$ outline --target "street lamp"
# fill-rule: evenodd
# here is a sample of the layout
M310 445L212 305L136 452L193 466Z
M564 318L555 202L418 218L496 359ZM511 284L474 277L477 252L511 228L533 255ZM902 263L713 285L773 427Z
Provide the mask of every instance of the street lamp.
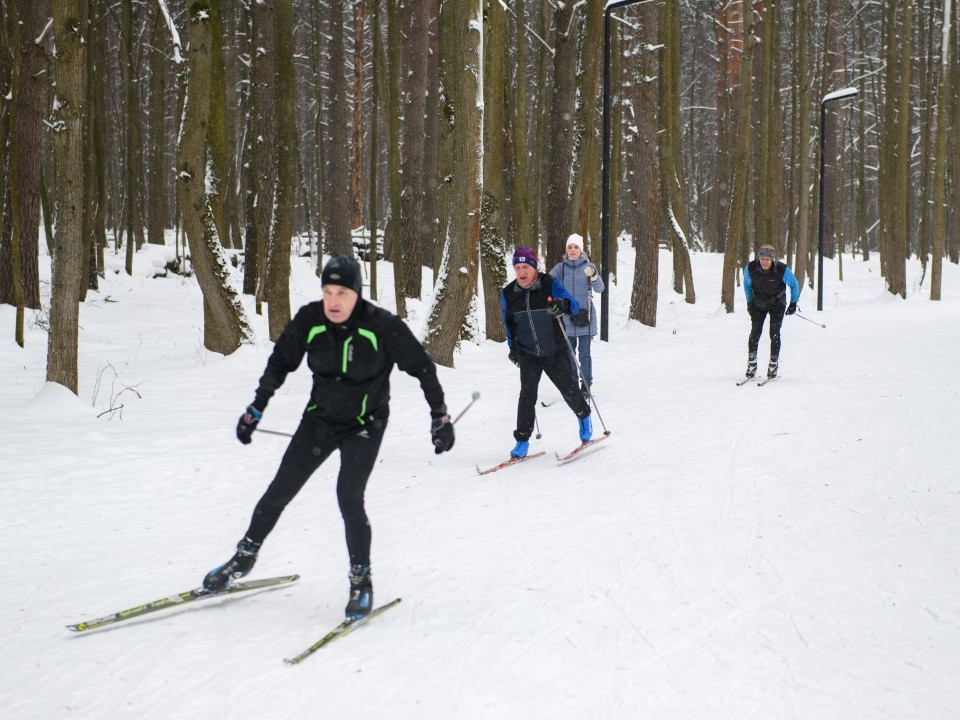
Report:
M859 91L855 88L849 87L835 91L824 96L821 102L820 127L819 195L818 248L817 311L823 311L823 273L824 251L824 183L825 153L825 130L826 108L828 103L856 96Z

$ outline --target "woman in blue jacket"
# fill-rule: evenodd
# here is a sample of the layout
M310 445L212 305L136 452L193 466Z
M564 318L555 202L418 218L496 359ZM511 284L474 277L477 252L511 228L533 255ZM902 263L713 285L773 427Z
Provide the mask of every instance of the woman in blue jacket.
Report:
M593 382L591 351L591 339L597 334L598 326L596 312L592 299L594 292L603 292L605 288L596 268L584 252L582 236L574 234L568 238L565 259L554 267L550 272L578 302L580 309L576 314L564 316L564 329L572 346L577 352L582 373L581 382L581 390L588 399ZM571 358L574 375L577 375L576 365Z

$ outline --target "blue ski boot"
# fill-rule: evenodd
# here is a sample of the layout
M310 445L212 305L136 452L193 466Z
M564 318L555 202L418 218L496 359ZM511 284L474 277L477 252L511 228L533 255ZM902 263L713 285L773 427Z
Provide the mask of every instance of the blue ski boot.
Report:
M510 454L511 458L519 459L524 457L528 454L529 442L527 441L518 441L514 448L511 450Z
M238 543L236 552L228 562L214 569L207 574L203 582L204 589L213 592L223 591L232 581L244 577L251 571L256 562L261 543L256 543L245 537Z
M582 442L586 443L592 438L592 423L590 415L578 419L579 425L579 436Z
M352 565L349 573L350 589L349 601L345 609L346 619L356 619L368 616L373 608L373 592L370 565Z

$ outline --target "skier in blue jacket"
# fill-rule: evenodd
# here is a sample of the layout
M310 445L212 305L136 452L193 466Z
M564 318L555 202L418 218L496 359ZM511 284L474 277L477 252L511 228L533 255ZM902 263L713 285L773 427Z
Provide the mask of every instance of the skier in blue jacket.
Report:
M567 242L565 259L550 271L550 275L559 280L567 291L576 299L580 307L578 313L564 316L564 328L573 349L577 351L581 373L581 390L588 399L593 383L591 348L591 341L598 331L597 317L592 297L594 292L603 292L605 287L596 267L584 253L583 238L577 234L571 234ZM571 356L571 363L574 375L578 375L576 364Z
M535 422L535 409L541 375L546 373L578 419L580 440L586 442L593 436L589 405L579 390L576 380L569 367L569 353L562 328L555 318L581 310L579 304L554 277L538 271L539 260L531 247L518 247L512 258L516 279L505 286L501 292L502 317L506 331L510 359L520 370L521 389L518 402L517 425L513 435L517 442L510 454L518 459L526 456Z
M763 245L757 251L755 260L749 262L743 276L743 286L751 319L751 331L748 343L748 363L746 377L755 377L757 368L757 350L766 316L770 316L770 335L771 345L767 376L772 379L777 376L781 343L780 330L785 315L793 315L797 310L797 304L801 291L798 283L790 267L776 259L776 249L771 245ZM791 293L790 304L786 304L786 290L789 286Z

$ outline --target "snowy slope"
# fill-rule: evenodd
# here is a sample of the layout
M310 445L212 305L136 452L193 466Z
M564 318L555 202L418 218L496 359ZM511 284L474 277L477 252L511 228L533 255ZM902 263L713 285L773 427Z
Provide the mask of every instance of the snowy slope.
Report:
M399 607L295 668L281 663L339 622L346 599L346 552L333 487L337 463L327 462L290 506L265 546L253 577L301 573L298 586L201 605L77 637L63 626L195 587L208 569L228 558L285 447L283 439L260 434L246 448L232 434L271 350L265 339L226 358L203 350L201 296L192 278L147 279L164 252L148 247L137 257L137 277L112 273L81 308L81 397L44 384L46 336L34 323L22 350L12 342L13 309L0 306L0 432L2 573L0 663L0 705L6 718L168 718L210 713L253 718L960 718L960 524L960 379L960 270L946 263L942 303L928 302L917 262L910 263L911 295L905 302L885 294L877 263L844 259L844 283L828 263L825 312L814 313L814 294L806 288L800 310L819 324L786 318L780 380L766 387L734 386L745 365L748 320L740 293L734 315L719 305L720 256L694 256L698 304L685 305L663 271L658 328L627 322L630 274L612 288L611 343L596 343L594 361L600 414L613 435L602 451L559 469L548 458L577 444L575 417L559 402L538 412L547 457L479 479L473 470L507 457L520 382L502 344L468 345L441 378L454 414L479 390L481 398L459 423L454 451L435 457L429 442L427 408L415 380L395 372L391 424L368 493L377 602L403 597ZM305 366L286 383L269 407L261 427L293 431L310 385ZM317 279L302 259L296 262L291 301L294 308L319 294ZM420 331L428 306L411 302L411 324ZM267 337L265 323L245 300L259 338ZM623 245L620 268L633 268L633 250ZM546 380L540 397L559 398Z

